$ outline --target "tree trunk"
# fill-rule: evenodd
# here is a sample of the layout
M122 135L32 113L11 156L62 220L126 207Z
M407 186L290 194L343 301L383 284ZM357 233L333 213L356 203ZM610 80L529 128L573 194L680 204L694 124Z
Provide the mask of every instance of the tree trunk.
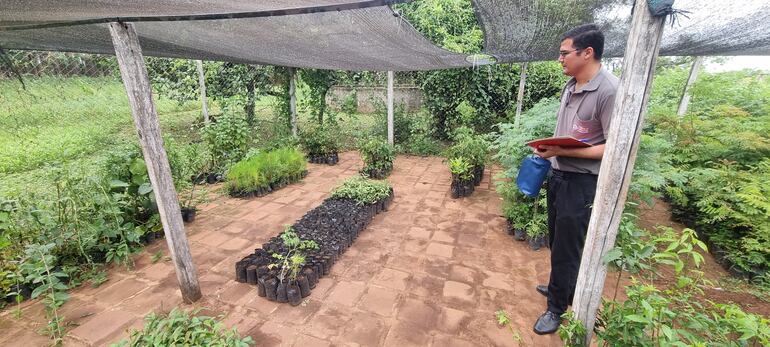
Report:
M202 62L201 60L196 60L196 66L198 74L200 91L202 106L202 112L205 125L209 123L209 117L207 101L207 96L205 80L205 75Z
M525 87L527 74L528 63L526 62L521 65L519 86L518 90L516 110L515 113L514 127L517 128L519 127L521 114Z
M245 108L246 120L249 125L254 125L255 117L255 86L256 80L251 78L247 85L247 98Z
M296 95L296 71L294 68L290 68L289 79L289 91L290 113L290 124L293 136L297 136L298 129L297 120Z

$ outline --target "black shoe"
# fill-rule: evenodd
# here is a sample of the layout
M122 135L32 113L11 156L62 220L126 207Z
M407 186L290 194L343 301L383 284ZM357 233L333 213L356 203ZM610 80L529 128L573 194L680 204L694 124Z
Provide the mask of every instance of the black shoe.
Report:
M536 334L541 335L550 334L556 332L561 324L562 320L560 316L550 311L547 311L539 317L534 326L533 330Z
M548 297L548 286L546 285L537 285L536 288L537 292L541 294L546 297Z

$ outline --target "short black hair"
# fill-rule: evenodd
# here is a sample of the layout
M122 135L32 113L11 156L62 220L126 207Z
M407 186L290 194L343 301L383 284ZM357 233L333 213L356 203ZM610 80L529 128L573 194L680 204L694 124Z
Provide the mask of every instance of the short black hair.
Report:
M602 57L604 49L604 43L605 37L597 25L593 24L586 24L579 26L572 29L563 34L561 41L568 39L573 39L573 47L578 50L582 50L591 47L594 51L594 56L596 60L600 60Z

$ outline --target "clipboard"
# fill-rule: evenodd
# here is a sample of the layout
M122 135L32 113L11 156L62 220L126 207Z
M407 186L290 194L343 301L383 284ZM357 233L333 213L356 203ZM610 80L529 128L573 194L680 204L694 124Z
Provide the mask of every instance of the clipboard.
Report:
M540 145L551 145L565 147L577 148L592 147L592 145L588 143L579 140L573 137L569 136L559 136L561 137L542 138L527 142L526 145L527 145L533 148L538 149Z

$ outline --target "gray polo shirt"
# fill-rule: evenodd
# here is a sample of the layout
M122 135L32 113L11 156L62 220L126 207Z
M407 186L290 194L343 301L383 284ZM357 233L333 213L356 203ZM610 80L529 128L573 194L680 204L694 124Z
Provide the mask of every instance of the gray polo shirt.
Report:
M575 91L576 81L573 77L563 89L554 136L570 136L593 145L606 143L606 136L609 130L610 119L619 79L609 71L602 67L595 77L591 80L580 90ZM601 160L567 157L551 157L552 168L557 170L582 173L588 173L598 175Z

